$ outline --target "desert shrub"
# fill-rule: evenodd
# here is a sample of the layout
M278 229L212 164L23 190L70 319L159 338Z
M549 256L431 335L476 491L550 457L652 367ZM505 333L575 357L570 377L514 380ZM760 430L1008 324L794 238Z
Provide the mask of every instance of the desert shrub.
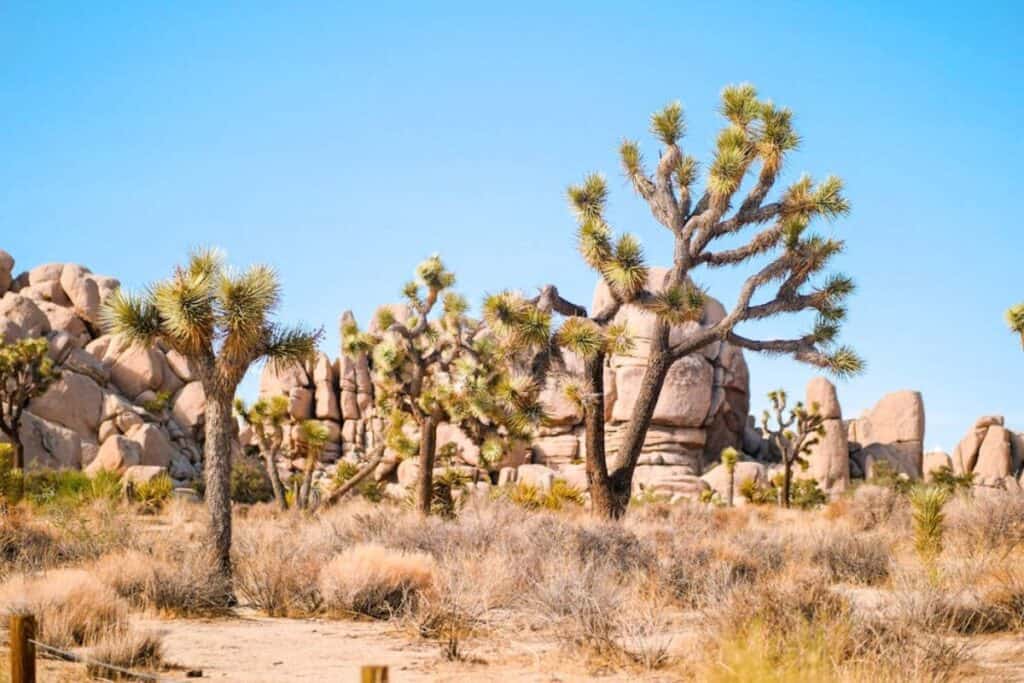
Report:
M101 472L91 478L82 471L76 470L40 470L26 473L23 478L23 490L24 498L37 508L48 509L64 509L73 510L96 501L111 503L117 502L121 495L121 487L118 474L110 472Z
M1006 552L1024 545L1024 496L1010 492L992 491L986 495L969 498L958 497L952 500L946 509L946 525L949 531L950 541L959 548L969 552L982 552L996 549Z
M958 475L953 472L952 468L948 465L943 465L936 470L932 471L930 476L933 484L944 489L951 495L962 492L969 493L972 489L974 478L974 474L970 472Z
M555 479L550 489L546 491L537 486L523 482L519 482L512 485L495 490L494 495L498 497L502 497L519 506L531 510L538 510L543 509L555 511L561 510L569 506L582 506L585 500L583 492L561 479Z
M472 481L469 476L456 468L448 467L443 470L441 474L434 477L432 487L431 513L445 519L451 519L455 517L466 499L465 494Z
M641 539L631 530L619 524L613 523L587 524L573 527L571 543L580 564L585 566L597 563L606 563L621 572L653 568L657 563L656 549L650 544Z
M812 564L821 567L827 571L831 581L857 583L868 585L875 585L886 580L890 576L891 550L888 543L878 534L865 535L839 530L831 530L826 532L814 535L809 539L810 545L809 559Z
M151 670L159 668L163 664L162 641L158 634L151 632L138 632L130 630L116 630L104 634L89 651L90 662L86 665L86 671L91 677L112 680L120 680L124 675L120 671L96 663L100 662L131 670Z
M224 595L230 589L217 572L211 573L209 560L204 556L205 549L186 548L160 557L134 550L113 554L100 560L93 569L98 579L118 595L134 605L174 616L211 616L224 613Z
M230 498L237 503L250 504L273 501L272 485L263 465L254 458L241 457L235 459L232 465L230 484Z
M337 555L324 565L319 575L319 588L328 612L335 615L364 615L379 619L388 619L414 610L421 596L432 589L436 573L436 561L424 553L407 553L390 549L376 544L361 544L348 549Z
M171 392L161 390L157 392L154 398L147 400L142 403L142 407L147 411L154 414L158 414L162 412L169 406L172 396Z
M11 578L0 587L0 612L5 618L15 612L30 612L39 619L41 640L51 646L65 648L92 644L111 631L125 628L127 624L127 606L113 591L87 572L81 570L59 569L36 576L19 575Z
M866 479L866 483L891 489L901 494L909 493L913 486L913 482L905 473L901 473L896 470L890 462L883 460L878 460L873 463L871 476Z
M914 530L914 543L915 549L924 561L930 562L941 553L942 549L944 516L943 509L949 498L948 492L944 489L933 486L918 486L911 490L908 496L910 501Z
M22 471L13 467L13 447L7 443L0 443L0 503L14 505L21 501L24 493L24 476Z
M155 512L160 510L173 493L174 485L173 481L168 474L163 473L147 481L138 483L134 488L133 499L139 503L143 512Z
M554 567L535 579L529 594L530 605L567 649L582 648L592 654L609 655L619 650L616 640L619 634L618 615L621 611L624 598L623 583L617 573L604 564L586 564L577 571L566 571L562 568Z
M863 484L855 488L849 500L848 513L849 518L856 529L861 530L873 529L886 524L895 518L905 516L907 505L905 498L891 487L885 487L872 484Z
M5 514L0 515L0 579L13 572L20 571L26 572L39 570L55 562L58 552L58 541L50 530L31 520L23 510L12 508Z
M487 563L484 558L476 557L471 559L451 560L439 566L433 589L422 593L415 614L411 616L416 630L420 636L439 642L442 657L450 661L465 659L464 641L484 628L485 622L484 618L492 603L487 584L490 577L480 575Z
M268 525L245 530L237 536L234 562L236 585L241 597L248 601L251 606L270 616L303 616L316 613L322 605L317 579L324 560L323 550L312 543L295 526L273 527Z

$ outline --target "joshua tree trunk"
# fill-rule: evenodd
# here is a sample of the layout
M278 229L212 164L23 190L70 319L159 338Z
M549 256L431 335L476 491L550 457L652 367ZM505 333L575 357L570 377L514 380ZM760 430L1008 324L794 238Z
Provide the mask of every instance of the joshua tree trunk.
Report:
M790 500L792 473L792 462L789 457L784 454L784 461L783 482L781 494L781 502L783 507L788 509L790 506Z
M0 424L0 429L8 438L11 444L13 451L13 459L12 464L13 468L23 470L25 466L24 457L24 448L20 436L20 418L12 421L10 429L4 424Z
M727 506L731 508L734 506L735 467L730 467L728 471L728 483Z
M307 456L304 474L302 484L300 489L298 507L301 509L308 509L314 471L315 471L316 457L313 453Z
M357 486L365 479L375 471L377 467L383 460L385 453L385 444L380 443L372 450L368 462L353 476L337 489L330 494L323 502L323 507L328 507L334 504Z
M438 419L432 415L428 415L422 422L420 428L419 461L417 507L421 515L430 516L433 491L433 470L436 453L436 444L438 424Z
M608 473L605 446L605 424L603 376L605 355L600 353L585 361L585 373L590 385L591 395L586 398L585 409L586 470L591 502L591 511L594 516L607 519L614 519L616 506L611 483Z
M224 392L226 396L209 391L207 395L205 418L205 442L204 449L206 490L205 496L210 516L210 533L214 558L214 571L221 575L227 586L231 587L231 568L232 514L230 494L231 446L233 435L232 399L231 392ZM228 597L232 597L230 589Z
M267 452L264 456L264 462L267 473L270 480L275 501L283 512L288 509L287 501L284 489L276 463L276 454L272 452Z
M619 462L611 477L614 505L613 516L617 518L624 515L631 496L633 476L660 393L671 362L668 355L664 350L664 341L655 340L637 398L620 447ZM661 335L667 339L667 326Z

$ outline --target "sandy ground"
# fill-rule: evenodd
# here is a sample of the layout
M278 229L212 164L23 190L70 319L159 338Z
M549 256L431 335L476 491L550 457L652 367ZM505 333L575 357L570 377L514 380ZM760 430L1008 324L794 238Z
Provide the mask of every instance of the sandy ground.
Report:
M180 667L160 674L161 679L186 680L186 670L202 670L202 680L249 682L314 681L358 682L360 667L366 664L388 665L391 683L468 681L526 683L569 683L598 680L608 683L644 682L661 683L678 680L678 674L667 672L614 672L588 670L583 662L568 660L548 639L526 632L513 643L489 638L467 643L468 661L448 662L441 657L437 644L420 639L387 623L268 618L243 610L234 618L210 620L164 620L144 617L136 620L137 626L162 633L166 662ZM1004 635L972 639L971 648L978 666L966 680L979 681L1024 681L1024 638ZM82 666L39 659L39 681L59 683L88 680ZM0 670L0 683L8 682L6 648L0 648L3 664ZM690 644L682 633L672 645L676 652Z

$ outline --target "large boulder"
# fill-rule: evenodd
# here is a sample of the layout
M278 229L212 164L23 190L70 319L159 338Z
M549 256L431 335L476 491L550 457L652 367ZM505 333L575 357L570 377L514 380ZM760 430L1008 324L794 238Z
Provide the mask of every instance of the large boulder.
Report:
M4 295L10 287L13 279L13 269L15 262L13 257L6 251L0 249L0 296Z
M82 439L77 432L48 421L26 412L22 416L19 434L24 450L26 468L36 468L79 469L82 462ZM4 435L0 434L0 441L7 441Z
M798 477L815 479L822 490L834 492L845 490L849 483L850 462L847 429L843 424L841 409L835 386L825 378L819 376L811 379L806 388L806 405L809 409L816 407L818 412L823 418L822 426L824 433L818 437L818 442L810 448L807 458L809 467L796 473Z
M175 396L172 403L172 416L177 423L187 431L193 430L203 423L205 408L205 393L200 382L189 382Z
M163 382L163 371L166 365L159 350L135 345L131 345L118 356L111 369L111 379L120 391L127 396L134 398L148 390L159 390Z
M0 319L6 319L18 326L25 337L41 337L51 330L50 323L47 317L37 304L30 299L13 292L7 292L0 300Z
M66 264L61 271L60 280L60 285L70 301L76 314L87 321L94 323L99 322L102 301L99 286L90 272L81 266L74 264Z
M83 375L65 370L60 379L53 383L43 395L36 398L30 403L29 410L39 417L51 422L64 426L83 435L95 436L101 421L104 393L100 386L93 380Z
M851 453L856 452L858 461L866 464L868 457L874 462L885 461L897 470L914 479L921 479L923 475L923 442L925 430L925 416L923 399L919 391L899 391L886 395L871 409L855 420L851 420L848 425L848 437Z
M136 485L150 482L158 477L167 473L167 470L163 467L147 465L136 465L125 468L121 478L124 483L131 483Z
M140 423L130 428L125 434L127 438L137 443L140 447L139 464L145 466L155 466L163 468L169 467L176 453L175 449L166 435L160 428L151 423Z
M141 464L142 453L140 445L135 441L123 436L118 435L107 440L100 446L99 451L94 460L86 467L86 472L92 475L102 471L108 471L122 473L130 467Z

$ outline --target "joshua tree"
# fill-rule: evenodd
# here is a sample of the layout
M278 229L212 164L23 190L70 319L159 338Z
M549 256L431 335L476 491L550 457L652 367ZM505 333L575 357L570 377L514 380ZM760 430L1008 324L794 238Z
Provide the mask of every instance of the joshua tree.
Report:
M512 375L501 349L479 323L465 315L468 307L464 299L450 290L456 278L435 255L418 266L415 279L402 290L407 302L405 309L380 308L377 314L374 334L360 332L353 323L342 329L344 350L347 354L370 353L378 414L387 419L387 443L402 455L419 454L419 478L417 486L417 507L424 516L430 514L433 488L433 470L437 453L437 430L442 421L457 424L482 442L482 457L497 459L513 440L526 438L541 416L537 387L530 377ZM411 439L403 428L408 421L414 428L417 440ZM442 311L431 320L439 304Z
M49 355L47 340L39 338L22 340L7 345L0 339L0 429L13 445L13 467L18 470L25 468L24 449L20 435L20 424L25 409L32 399L45 393L53 381L59 378L59 373Z
M806 457L824 434L823 418L820 414L818 404L812 403L809 411L799 402L787 413L787 394L780 389L769 393L768 397L771 404L771 411L765 410L762 415L762 427L768 435L769 442L780 454L783 467L783 482L780 494L780 504L786 508L790 508L790 499L793 465L798 465L805 471L809 465ZM770 428L770 421L773 417L775 421L775 429Z
M721 451L721 460L722 464L726 469L728 476L728 483L727 506L733 508L734 502L735 470L739 455L738 451L734 448L728 447Z
M272 486L275 500L282 511L287 510L288 506L284 488L277 466L277 459L285 445L285 431L291 424L288 399L283 396L275 396L268 399L260 399L249 408L241 398L235 400L235 411L253 430L259 451Z
M327 428L314 420L304 420L299 425L296 436L296 450L304 453L306 460L302 483L296 501L296 506L300 509L306 510L310 508L313 475L316 465L328 442L329 436Z
M320 332L283 327L270 320L280 300L280 285L276 273L268 266L256 265L241 273L227 269L219 252L211 249L193 252L185 266L176 268L170 278L151 285L142 296L117 290L105 304L104 327L138 345L148 346L160 341L195 362L205 395L205 495L209 511L215 569L230 586L231 510L230 493L231 449L236 427L232 415L232 402L238 385L252 364L264 358L277 365L304 361L314 353Z
M583 310L560 297L554 287L545 287L540 298L565 315L580 315L584 320L566 320L553 340L584 357L587 404L594 408L586 412L588 475L594 511L601 516L620 517L628 504L634 473L661 388L671 364L719 340L753 351L784 354L844 376L860 371L863 363L850 348L833 346L845 314L844 299L855 289L851 278L836 273L815 282L844 243L812 233L808 228L816 218L835 219L849 212L839 177L829 177L818 184L805 175L769 200L787 154L799 145L790 110L760 99L752 85L738 85L723 90L721 111L727 122L719 134L701 192L698 186L698 163L678 146L685 129L682 107L676 102L651 116L651 130L663 146L653 176L645 168L639 144L627 139L619 147L624 172L656 220L672 234L674 248L666 286L648 289L648 270L639 242L628 233L616 239L604 215L608 193L605 178L594 173L567 191L578 222L578 247L586 263L599 273L611 296L608 304L587 316ZM614 326L619 310L626 306L638 307L658 316L640 389L622 438L616 470L609 472L605 461L602 371L608 351L608 341L622 337ZM741 286L737 302L724 317L670 339L670 327L704 319L705 292L691 279L705 268L733 267L754 262L758 265ZM810 332L787 339L755 339L736 331L739 324L802 311L813 311L818 318ZM737 196L743 186L748 188L744 197ZM753 229L742 242L737 238Z
M932 564L934 560L942 551L944 514L943 509L950 496L946 489L936 486L918 486L910 491L909 498L911 505L914 528L915 549L926 564Z
M1024 302L1013 306L1007 310L1005 315L1007 324L1012 331L1020 336L1022 347L1024 347Z

